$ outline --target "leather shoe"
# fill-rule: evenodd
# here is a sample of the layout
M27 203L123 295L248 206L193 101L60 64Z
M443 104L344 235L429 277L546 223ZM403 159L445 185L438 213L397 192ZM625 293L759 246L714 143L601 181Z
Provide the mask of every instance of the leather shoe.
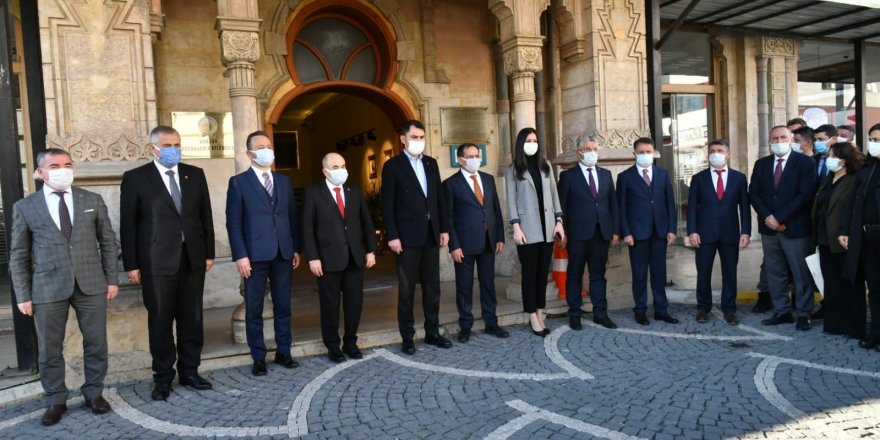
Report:
M659 314L655 313L654 315L654 319L656 320L665 322L671 324L678 324L679 320L672 317L668 313L664 314Z
M273 362L282 366L289 369L295 368L299 366L299 363L295 360L294 360L290 354L281 354L276 352L276 354Z
M85 406L90 409L95 414L103 414L107 413L111 411L111 407L109 403L104 399L102 395L99 395L91 400L85 399Z
M807 331L811 329L812 327L811 323L809 318L805 316L797 317L796 330L801 331Z
M172 387L170 381L156 381L154 383L151 395L152 400L157 401L166 401L170 394Z
M425 344L433 345L437 347L446 349L452 347L452 343L446 338L438 334L433 335L426 335L425 340Z
M401 351L405 354L409 355L413 355L416 353L416 349L414 343L410 340L411 341L404 340L402 343L401 347Z
M569 317L569 326L572 330L576 330L577 331L582 330L582 323L580 317Z
M208 381L196 373L194 374L180 377L179 380L180 385L185 386L189 386L197 390L209 390L213 388L212 384Z
M489 326L485 328L485 333L495 336L498 338L506 338L510 337L510 333L499 326L495 325L496 326Z
M707 311L703 310L698 310L696 314L696 321L699 323L708 323L709 319L709 314Z
M791 313L784 313L782 314L773 314L770 318L766 319L761 322L764 325L777 325L785 323L793 323L794 319Z
M471 330L469 329L461 329L457 335L457 340L462 343L466 343L469 342L471 335Z
M648 319L645 314L636 314L635 317L635 321L637 324L645 326L645 325L649 325L650 321Z
M868 350L873 349L877 349L880 344L878 344L878 342L874 340L869 339L867 340L862 340L858 342L858 346L861 348Z
M252 374L255 376L264 376L268 374L267 366L264 360L262 361L254 361L252 368Z
M820 305L820 308L812 313L809 318L811 319L818 320L824 319L824 307Z
M616 329L617 325L612 321L610 319L608 316L603 316L601 317L595 317L593 318L593 322L602 326L608 329Z
M734 326L739 325L740 321L735 312L726 312L728 313L724 313L724 320L730 325Z
M347 346L343 345L342 350L349 358L354 359L362 359L363 355L360 349L355 345Z
M346 359L343 352L337 347L329 347L328 350L328 358L332 361L336 363L343 363Z
M763 313L772 310L772 303L770 293L762 291L758 293L758 298L756 303L752 309L752 313Z
M57 405L52 405L48 407L46 411L43 415L41 419L41 423L45 426L49 426L57 424L61 420L62 416L67 410L66 404L61 404Z

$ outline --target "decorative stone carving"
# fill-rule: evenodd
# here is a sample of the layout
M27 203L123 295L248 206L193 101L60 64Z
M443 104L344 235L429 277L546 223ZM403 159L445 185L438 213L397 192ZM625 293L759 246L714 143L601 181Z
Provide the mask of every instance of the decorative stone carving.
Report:
M611 149L631 149L634 141L641 137L650 137L650 131L644 130L629 128L631 129L622 129L600 130L596 132L596 141L600 147Z
M779 36L769 35L764 35L762 38L762 54L770 56L775 55L779 56L792 57L795 55L795 43L793 39Z
M450 83L448 76L444 70L437 67L436 58L436 47L433 0L421 0L422 12L422 36L424 60L424 69L425 82L430 83Z
M113 162L136 161L149 158L149 142L147 138L137 138L133 139L127 135L121 135L115 138L107 139L91 138L85 135L80 135L71 137L62 137L52 136L47 139L47 147L64 149L70 153L75 163L108 161Z
M522 72L536 72L542 70L542 51L541 47L529 46L516 46L509 49L504 52L504 69L506 73L511 74Z
M260 58L259 38L258 34L254 32L232 31L223 31L221 34L221 40L222 54L224 63L246 62L250 63L254 63Z

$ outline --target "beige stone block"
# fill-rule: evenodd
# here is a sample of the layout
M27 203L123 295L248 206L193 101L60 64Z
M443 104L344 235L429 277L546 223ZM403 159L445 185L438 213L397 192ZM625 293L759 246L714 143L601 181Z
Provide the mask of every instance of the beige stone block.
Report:
M562 110L563 114L573 111L585 109L595 104L595 89L591 83L586 85L568 89L562 90Z

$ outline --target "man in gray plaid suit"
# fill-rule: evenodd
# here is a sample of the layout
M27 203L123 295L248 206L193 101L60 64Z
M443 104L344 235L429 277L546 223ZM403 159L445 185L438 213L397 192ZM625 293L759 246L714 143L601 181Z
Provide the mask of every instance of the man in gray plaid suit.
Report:
M44 183L43 189L15 203L14 207L9 266L20 312L28 316L34 316L38 342L40 380L45 391L48 408L42 418L42 423L47 426L58 423L67 408L68 389L65 384L65 363L62 351L69 308L74 308L83 340L85 380L81 390L86 405L95 414L105 414L112 409L102 395L103 383L108 367L106 324L107 302L117 295L117 254L116 239L103 198L97 194L71 186L73 175L71 155L64 150L51 148L37 155L38 172Z

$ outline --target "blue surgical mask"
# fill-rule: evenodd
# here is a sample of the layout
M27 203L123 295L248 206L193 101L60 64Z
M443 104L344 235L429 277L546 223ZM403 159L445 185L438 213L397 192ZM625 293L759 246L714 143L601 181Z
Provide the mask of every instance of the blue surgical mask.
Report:
M275 158L274 151L270 148L263 148L255 151L254 162L259 166L264 167L268 167L274 162Z
M159 163L168 168L172 168L180 163L181 155L181 149L178 147L168 147L164 148L159 148L160 154L161 155L158 157Z
M823 141L817 140L814 143L814 149L815 153L823 155L827 153L828 151L828 146L827 141Z
M841 162L840 158L834 157L830 157L826 159L825 164L829 171L833 173L840 171L843 165Z
M328 170L330 174L328 180L333 184L337 186L341 186L346 182L348 175L347 169L339 168L338 169Z
M653 163L653 154L651 153L636 154L636 162L640 167L645 168L650 167Z

